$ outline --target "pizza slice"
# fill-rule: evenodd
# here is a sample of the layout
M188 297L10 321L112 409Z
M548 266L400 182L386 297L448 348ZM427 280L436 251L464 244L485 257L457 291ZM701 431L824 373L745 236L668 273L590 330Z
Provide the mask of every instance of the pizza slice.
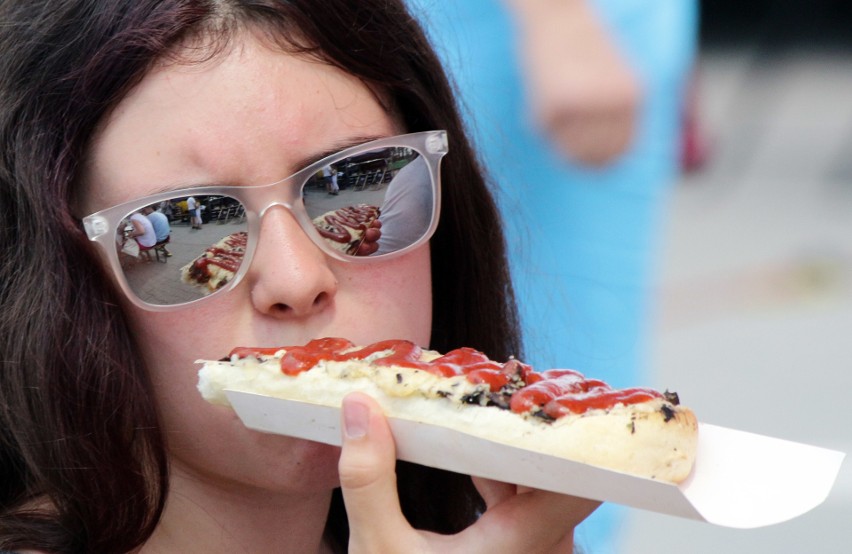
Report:
M460 348L444 354L422 349L408 341L389 340L362 347L340 338L324 338L299 346L275 348L235 348L226 360L202 361L198 387L204 398L213 403L228 404L223 390L234 390L339 407L344 396L356 390L370 394L381 404L387 415L446 427L492 441L651 479L674 483L683 482L691 471L696 453L698 426L694 412L679 404L677 394L644 388L616 389L572 370L533 371L530 366L514 359L500 363L471 348Z
M181 278L183 282L205 288L209 292L214 291L231 281L241 264L246 249L248 236L246 232L240 231L226 236L208 248L199 256L181 269Z
M323 238L334 248L344 253L352 255L356 254L360 245L364 239L367 230L380 215L379 207L364 204L353 205L326 212L312 220L314 226Z

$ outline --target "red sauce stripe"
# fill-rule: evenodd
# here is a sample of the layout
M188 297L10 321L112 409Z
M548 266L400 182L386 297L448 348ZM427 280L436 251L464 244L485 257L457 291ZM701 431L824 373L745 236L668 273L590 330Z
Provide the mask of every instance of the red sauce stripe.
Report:
M240 358L252 356L261 358L271 356L280 350L287 350L280 361L281 371L288 375L294 375L310 369L320 361L338 361L363 360L380 353L388 352L372 360L372 364L379 367L398 366L421 370L445 377L464 375L471 383L487 385L490 391L497 392L514 380L520 388L511 395L510 409L516 413L541 412L555 419L570 414L582 414L593 409L608 409L620 404L629 405L664 397L661 393L648 388L613 389L603 381L585 378L581 373L568 369L555 369L537 373L528 365L514 360L501 364L490 359L483 353L471 348L455 349L429 362L421 361L422 348L409 341L386 340L358 349L349 340L338 338L315 339L304 346L265 348L235 348L229 356Z
M190 272L194 279L202 284L208 282L211 276L208 266L213 265L234 273L238 270L242 262L247 242L247 233L243 231L226 236L218 243L207 248L202 256L196 259L193 263Z
M377 207L364 204L340 208L323 216L324 226L316 225L317 231L325 238L341 243L347 243L352 241L353 237L347 228L364 231L369 223L376 219L379 215L381 211Z

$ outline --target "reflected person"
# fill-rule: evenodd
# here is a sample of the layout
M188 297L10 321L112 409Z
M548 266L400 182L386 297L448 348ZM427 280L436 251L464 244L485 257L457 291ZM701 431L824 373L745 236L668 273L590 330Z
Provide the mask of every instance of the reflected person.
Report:
M156 211L150 206L143 209L142 212L150 221L154 231L157 245L161 246L167 258L173 256L164 245L170 241L171 230L169 221L166 215L159 211Z

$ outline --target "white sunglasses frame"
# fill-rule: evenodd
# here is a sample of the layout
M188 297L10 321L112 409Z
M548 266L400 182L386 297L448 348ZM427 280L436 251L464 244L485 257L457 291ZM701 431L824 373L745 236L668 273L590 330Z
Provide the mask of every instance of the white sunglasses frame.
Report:
M123 293L136 306L151 311L174 311L188 307L235 288L249 270L258 242L262 218L269 209L276 206L284 207L292 214L303 230L323 252L334 259L354 263L370 263L392 259L419 247L431 238L438 226L441 200L440 167L442 158L448 151L447 133L441 129L386 137L344 149L312 163L288 177L270 184L246 186L202 186L162 192L113 206L87 216L82 219L84 229L90 240L98 244ZM134 212L152 204L178 197L202 195L222 195L237 199L245 208L247 223L248 239L242 263L232 279L222 288L192 301L170 305L151 304L141 299L130 287L120 263L118 250L115 245L115 232L122 221ZM374 256L355 256L345 254L330 246L317 231L304 206L301 192L305 183L321 169L338 161L370 150L394 146L411 148L422 156L429 171L433 195L433 204L430 224L426 232L415 242L399 250Z

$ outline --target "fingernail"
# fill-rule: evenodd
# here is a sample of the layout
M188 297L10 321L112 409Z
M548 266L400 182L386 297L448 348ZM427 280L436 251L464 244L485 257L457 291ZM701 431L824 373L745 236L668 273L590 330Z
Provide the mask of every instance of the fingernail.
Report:
M343 406L344 428L347 438L356 439L362 438L367 435L369 420L369 406L356 401L344 401Z

